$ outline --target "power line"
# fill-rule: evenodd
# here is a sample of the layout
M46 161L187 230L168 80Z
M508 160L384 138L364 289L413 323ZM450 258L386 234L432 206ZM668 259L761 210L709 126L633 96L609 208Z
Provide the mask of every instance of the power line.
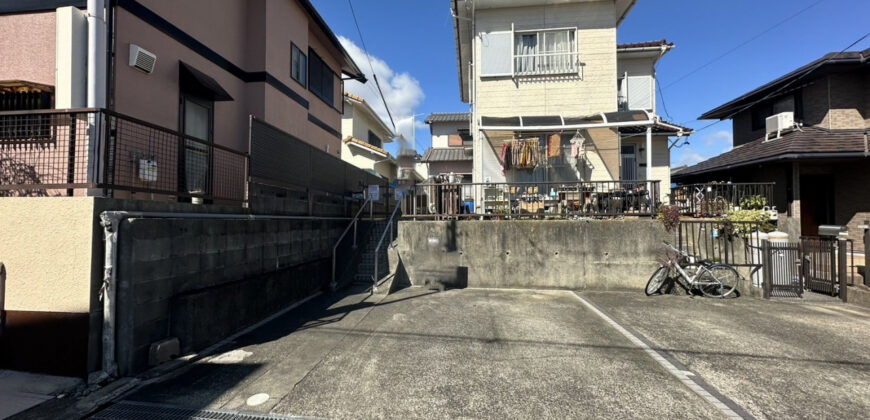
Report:
M661 86L659 83L655 83L658 90L659 96L660 99L666 116L667 116L669 120L673 119L670 115L667 108L665 101L664 95L663 95Z
M374 80L377 87L378 92L380 95L389 118L393 127L395 132L397 129L384 95L381 88L376 74L373 68L372 62L366 46L364 40L351 0L347 0L360 38L360 40L364 51Z
M827 0L819 0L815 2L771 26L756 35L732 48L693 70L687 73L665 86L664 88L668 88L695 74L701 70L748 44L798 16L810 9Z
M838 57L843 53L870 36L870 32L868 32L845 48L835 54L833 54L826 59L821 61L816 65L802 73L796 78L787 83L776 90L755 101L754 101L722 118L695 131L697 133L713 126L725 120L730 119L735 115L740 113L755 105L776 95L790 86L812 73L823 65Z

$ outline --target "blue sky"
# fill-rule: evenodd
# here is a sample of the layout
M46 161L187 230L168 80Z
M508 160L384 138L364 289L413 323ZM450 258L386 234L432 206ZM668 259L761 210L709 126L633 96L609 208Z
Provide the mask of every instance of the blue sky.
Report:
M658 80L663 89L658 105L658 113L668 120L695 128L702 128L712 122L695 120L704 112L830 52L841 50L869 31L870 0L731 0L727 1L667 0L640 0L618 30L618 42L623 43L667 39L677 47L662 59L657 68ZM369 55L374 57L373 66L395 118L417 114L416 147L422 152L430 145L428 128L421 122L430 112L465 112L469 108L459 100L454 38L448 0L352 0ZM731 148L731 124L722 122L692 136L689 145L676 150L672 156L672 166L695 163ZM313 0L314 5L355 56L360 67L370 74L347 0ZM348 90L361 95L371 102L379 99L371 81L368 86L347 86ZM684 78L689 73L756 36L754 40ZM399 123L401 132L410 132L410 118L405 118ZM858 50L870 48L869 38L851 49ZM804 12L771 29L773 25L808 7ZM665 115L662 96L669 115ZM383 106L373 104L379 112Z

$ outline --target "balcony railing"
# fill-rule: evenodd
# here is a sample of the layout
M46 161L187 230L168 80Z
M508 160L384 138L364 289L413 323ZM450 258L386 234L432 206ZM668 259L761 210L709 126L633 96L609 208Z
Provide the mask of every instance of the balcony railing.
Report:
M671 194L671 204L680 207L681 214L699 217L716 217L723 216L734 209L760 209L773 206L773 192L775 183L709 183L681 185L672 189Z
M580 64L579 53L575 52L554 52L552 53L542 53L523 55L514 55L514 74L519 76L542 75L551 75L579 73L580 69Z
M101 189L106 196L129 197L121 191L229 202L245 202L249 155L218 145L197 139L160 126L107 110L82 109L4 112L0 113L0 196L63 196L84 195L86 189Z
M448 219L481 217L511 219L534 218L616 217L629 215L640 216L651 216L656 214L660 187L659 181L636 180L632 181L491 183L463 183L417 184L406 197L404 217L422 219Z

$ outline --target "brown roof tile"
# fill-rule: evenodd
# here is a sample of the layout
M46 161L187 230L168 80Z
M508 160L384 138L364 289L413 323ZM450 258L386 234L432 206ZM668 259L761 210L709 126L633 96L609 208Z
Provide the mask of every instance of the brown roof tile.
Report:
M736 147L727 152L680 171L675 177L689 175L749 165L755 163L777 159L811 157L817 157L821 155L845 153L865 153L865 132L860 130L843 130L831 131L814 127L805 127L800 131L795 131L785 134L780 138L766 141L762 138Z

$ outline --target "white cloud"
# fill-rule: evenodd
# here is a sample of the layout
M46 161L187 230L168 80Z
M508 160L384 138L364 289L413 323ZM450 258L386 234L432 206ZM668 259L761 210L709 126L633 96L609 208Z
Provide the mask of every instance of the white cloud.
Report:
M691 166L701 162L708 158L696 152L689 150L680 151L675 163L671 165L674 167L681 166Z
M708 147L719 147L724 144L727 145L726 151L730 149L733 142L733 136L731 132L726 130L721 130L714 133L708 135L702 138L702 143Z
M411 117L425 97L419 81L406 72L397 73L384 61L372 55L368 55L352 41L342 36L338 36L341 43L366 76L369 81L365 84L355 81L346 81L345 90L356 96L364 98L387 125L391 126L389 117L378 92L372 72L372 67L379 82L397 129L397 134L402 134L405 138L410 139L414 137L414 128L426 128L421 116L417 117L415 127L411 127Z

